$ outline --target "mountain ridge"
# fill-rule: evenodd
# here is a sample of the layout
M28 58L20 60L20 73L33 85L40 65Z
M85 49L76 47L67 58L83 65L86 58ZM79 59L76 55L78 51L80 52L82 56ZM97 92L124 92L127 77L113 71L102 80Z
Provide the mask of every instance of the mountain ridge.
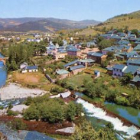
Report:
M49 18L37 18L31 17L24 18L25 17L21 18L0 18L0 30L7 31L13 31L26 32L31 30L48 31L55 31L65 29L71 29L80 28L84 28L91 25L96 25L101 22L94 20L85 20L77 21L65 19ZM51 28L51 30L48 29Z

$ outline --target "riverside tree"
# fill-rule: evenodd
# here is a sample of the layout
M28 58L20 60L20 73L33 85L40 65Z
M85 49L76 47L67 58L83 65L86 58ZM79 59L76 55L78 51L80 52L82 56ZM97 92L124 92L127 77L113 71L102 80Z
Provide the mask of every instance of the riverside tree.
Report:
M30 104L29 108L24 112L24 119L28 120L32 120L37 119L35 120L42 119L40 120L45 121L51 123L56 123L60 122L60 123L66 120L72 121L76 119L74 118L77 117L81 115L82 110L82 106L79 104L75 104L77 103L72 102L67 105L65 104L63 100L59 99L53 99L47 98L49 97L45 95L45 96L38 97L30 99L29 98L27 102L24 103L28 104L26 103Z
M109 125L107 124L108 125L104 128L99 130L95 130L89 122L85 121L81 124L81 125L77 127L75 133L72 135L70 139L73 140L117 140L115 132L112 128L110 124Z

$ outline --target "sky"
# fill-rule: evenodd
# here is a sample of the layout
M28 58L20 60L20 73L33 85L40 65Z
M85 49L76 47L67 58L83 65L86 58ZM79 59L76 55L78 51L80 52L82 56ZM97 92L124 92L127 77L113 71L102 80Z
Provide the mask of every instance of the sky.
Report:
M10 18L29 17L51 17L65 19L75 20L79 21L80 20L91 19L100 21L104 21L114 16L122 14L129 13L140 10L140 0L0 0L0 18Z

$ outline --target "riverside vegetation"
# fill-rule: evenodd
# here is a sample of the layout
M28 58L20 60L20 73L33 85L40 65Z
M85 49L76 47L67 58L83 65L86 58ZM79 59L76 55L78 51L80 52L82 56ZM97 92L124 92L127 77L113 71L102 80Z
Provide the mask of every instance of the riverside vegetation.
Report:
M82 109L82 105L80 104L76 104L72 102L71 102L67 105L65 104L63 100L59 99L51 99L47 96L45 95L43 96L34 98L30 98L30 97L26 100L25 104L30 106L29 107L27 110L26 109L23 115L25 120L39 120L46 121L50 123L55 123L62 122L66 120L70 121L74 121L75 119L75 117L79 117L81 115Z
M68 78L58 82L58 84L62 86L64 88L68 88L68 89L77 91L82 92L93 100L97 98L101 99L102 103L105 101L112 102L117 103L115 104L129 106L133 107L137 109L140 109L140 99L139 88L134 87L129 85L128 82L129 84L128 80L132 77L129 77L129 74L124 77L120 79L116 79L109 76L104 72L102 72L101 77L97 79L92 80L92 75L83 73L79 73L78 75L71 77L73 78ZM125 96L121 93L127 93L128 95L129 96ZM77 84L75 83L78 81L81 81ZM96 68L94 69L99 69L99 68L94 66ZM102 71L105 69L101 69Z

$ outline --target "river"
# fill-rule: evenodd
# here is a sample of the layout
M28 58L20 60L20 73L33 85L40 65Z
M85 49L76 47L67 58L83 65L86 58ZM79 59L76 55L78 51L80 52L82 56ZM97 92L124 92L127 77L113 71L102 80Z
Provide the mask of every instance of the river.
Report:
M0 88L5 85L7 77L7 75L6 66L2 63L4 62L0 61ZM4 57L2 56L0 52L0 58Z
M117 118L108 115L106 111L105 111L101 108L97 107L92 104L87 102L84 100L79 98L77 101L77 103L81 103L83 106L85 112L85 116L87 120L91 122L92 125L96 128L103 127L109 122L113 124L115 130L119 131L117 132L122 132L123 136L124 136L125 133L125 137L133 136L139 132L138 128L137 128L134 126L128 126L124 125L122 121L119 118L115 117ZM104 104L106 109L107 109L111 112L115 113L121 117L122 117L134 124L140 126L140 110L139 110L129 107L122 106L110 103L105 102ZM82 95L84 94L77 93L75 94L79 96L80 97L84 96Z

